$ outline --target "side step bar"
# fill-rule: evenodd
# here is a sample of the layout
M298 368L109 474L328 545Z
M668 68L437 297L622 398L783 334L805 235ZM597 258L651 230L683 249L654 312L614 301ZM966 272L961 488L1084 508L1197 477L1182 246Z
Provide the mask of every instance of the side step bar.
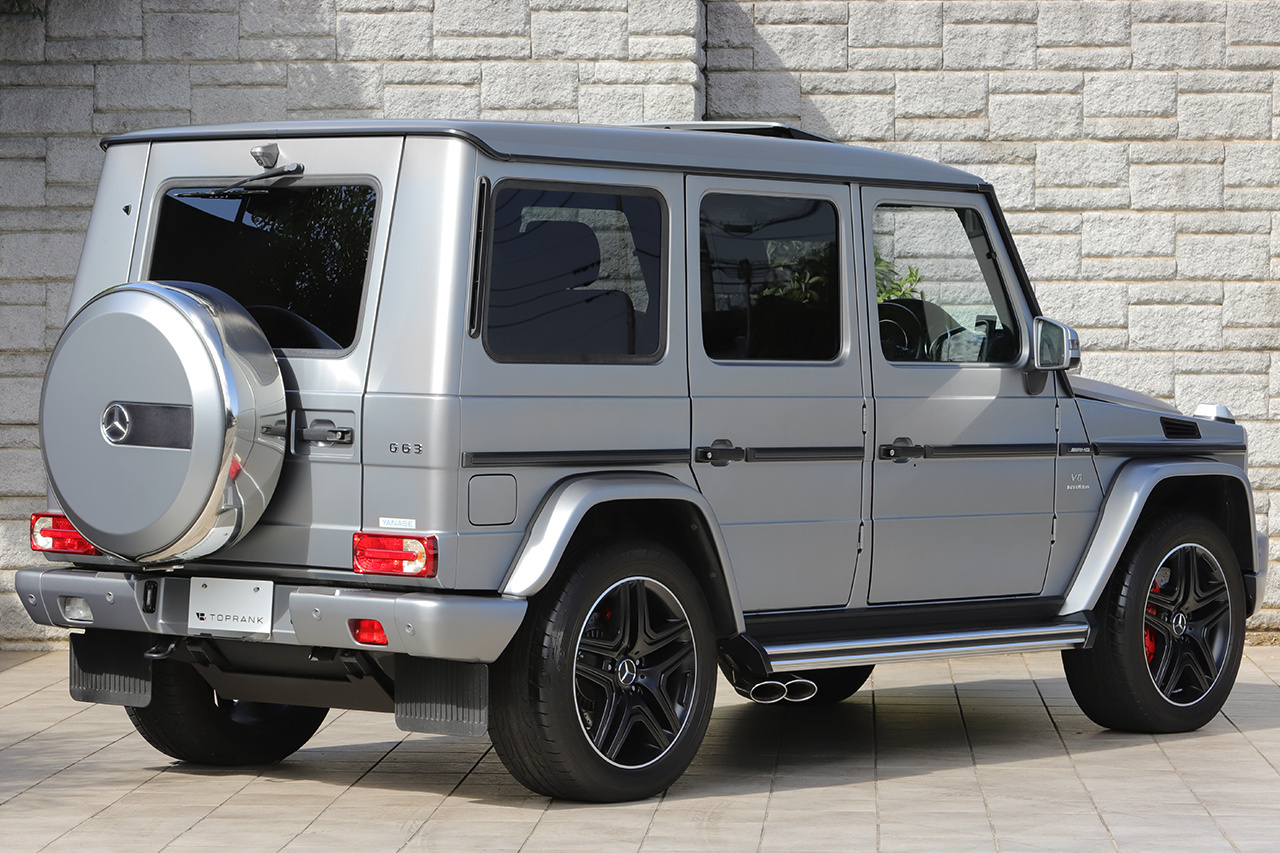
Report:
M773 672L783 672L975 655L1055 650L1084 647L1090 639L1090 626L1084 620L1051 624L942 633L932 633L845 640L763 644Z

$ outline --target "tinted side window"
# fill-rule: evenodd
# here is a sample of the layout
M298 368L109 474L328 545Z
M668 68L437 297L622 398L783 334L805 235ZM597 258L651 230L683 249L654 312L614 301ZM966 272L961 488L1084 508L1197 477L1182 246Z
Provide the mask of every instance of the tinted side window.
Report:
M376 189L368 185L290 186L228 191L211 188L170 189L162 200L148 278L197 282L219 288L247 307L275 348L344 349L354 343L363 293L376 203Z
M575 190L506 182L495 191L483 340L489 353L498 361L569 362L608 362L653 361L659 356L662 335L664 207L656 194L628 189L598 188Z
M710 194L703 199L700 212L702 319L704 347L710 357L720 359L828 361L837 357L841 348L839 252L837 239L838 215L832 202L821 200L722 194Z
M975 209L927 206L883 205L876 208L872 223L875 257L881 349L887 360L903 362L1008 363L1020 356L1018 329L997 268L981 215Z

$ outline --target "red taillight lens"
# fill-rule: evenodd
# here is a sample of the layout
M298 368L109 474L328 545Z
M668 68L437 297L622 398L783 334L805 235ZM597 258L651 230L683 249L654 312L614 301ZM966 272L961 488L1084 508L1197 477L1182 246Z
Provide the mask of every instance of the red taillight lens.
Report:
M389 643L383 627L379 621L368 619L349 619L349 628L354 639L361 644L385 646Z
M30 544L33 551L90 555L101 553L77 531L64 515L52 513L36 513L31 516L30 525Z
M356 533L353 537L353 567L356 572L427 577L434 577L436 573L437 543L435 537L397 537L374 534Z

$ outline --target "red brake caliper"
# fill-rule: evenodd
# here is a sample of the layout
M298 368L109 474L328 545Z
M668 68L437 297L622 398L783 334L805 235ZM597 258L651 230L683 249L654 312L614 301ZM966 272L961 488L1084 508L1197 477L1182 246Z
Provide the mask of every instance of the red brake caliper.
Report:
M1146 659L1149 665L1153 661L1155 654L1155 645L1154 634L1150 628L1144 626L1144 648ZM1154 605L1149 603L1146 607L1146 612L1154 617L1158 615ZM1150 592L1159 592L1159 584L1154 582Z

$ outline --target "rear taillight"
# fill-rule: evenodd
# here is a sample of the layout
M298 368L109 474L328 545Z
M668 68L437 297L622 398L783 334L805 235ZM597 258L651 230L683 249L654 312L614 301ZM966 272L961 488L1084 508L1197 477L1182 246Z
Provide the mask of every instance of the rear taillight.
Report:
M353 567L356 572L421 577L435 577L437 570L437 542L435 537L401 537L378 534L356 533L353 537Z
M53 513L36 513L31 516L30 525L30 543L32 550L45 552L90 555L101 553L75 529L64 515Z

